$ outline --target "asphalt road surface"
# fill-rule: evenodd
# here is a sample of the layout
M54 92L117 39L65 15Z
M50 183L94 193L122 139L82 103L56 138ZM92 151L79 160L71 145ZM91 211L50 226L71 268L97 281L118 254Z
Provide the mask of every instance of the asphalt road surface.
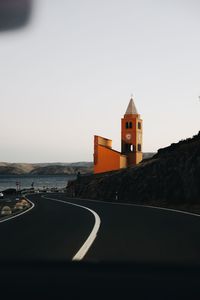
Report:
M125 261L151 263L157 262L168 263L200 263L200 217L193 215L166 210L132 205L73 199L67 198L65 194L42 194L34 195L27 197L36 205L33 209L26 213L16 218L0 223L0 260L63 260L82 259L86 261Z

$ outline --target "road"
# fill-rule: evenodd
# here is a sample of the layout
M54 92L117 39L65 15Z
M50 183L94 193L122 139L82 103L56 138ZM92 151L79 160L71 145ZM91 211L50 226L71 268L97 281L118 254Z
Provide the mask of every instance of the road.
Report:
M67 260L71 260L82 251L82 259L86 261L124 261L152 263L158 262L167 263L190 263L195 262L196 264L200 262L200 217L192 215L171 211L132 205L116 204L87 200L69 199L63 194L55 193L57 194L33 195L28 197L35 205L34 209L16 218L12 219L0 224L0 258L6 260Z

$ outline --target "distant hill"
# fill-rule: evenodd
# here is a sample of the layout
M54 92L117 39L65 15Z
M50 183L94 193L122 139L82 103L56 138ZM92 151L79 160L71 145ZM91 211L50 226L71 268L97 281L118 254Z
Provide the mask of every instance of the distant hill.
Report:
M60 162L50 163L38 163L34 164L28 163L12 163L0 162L0 175L34 175L52 175L73 174L77 174L78 171L82 174L89 174L93 173L93 163L91 162L84 162L64 163ZM144 159L147 159L153 156L156 153L152 153L150 152L148 153L144 153Z
M91 163L83 163L85 164L77 163L73 163L71 164L63 165L65 164L56 165L52 165L52 164L44 166L40 167L42 166L35 167L30 173L30 174L39 175L50 175L69 174L77 174L79 171L82 175L83 174L93 173L93 164Z
M0 162L0 175L52 175L73 174L77 174L77 172L81 172L83 174L93 173L93 164L90 162L65 163L41 163L36 164L20 163L10 163Z
M18 175L27 174L31 172L34 168L34 165L32 164L14 163L0 163L0 175Z
M75 189L77 197L102 200L107 201L115 201L117 191L118 196L118 201L123 202L127 202L139 204L154 205L168 207L176 207L190 209L194 209L194 206L198 208L200 213L200 132L192 138L190 138L173 144L168 147L159 150L152 158L145 160L138 165L134 167L113 172L109 172L102 174L92 175L83 177L71 184L71 187L67 188L70 194Z

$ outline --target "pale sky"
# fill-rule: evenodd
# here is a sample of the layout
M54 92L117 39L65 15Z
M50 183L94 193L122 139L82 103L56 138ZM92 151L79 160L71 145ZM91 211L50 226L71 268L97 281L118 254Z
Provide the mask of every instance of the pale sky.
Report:
M121 118L125 112L132 92L138 112L142 115L144 126L144 152L150 152L196 134L200 129L200 54L200 0L92 0L35 0L34 10L29 26L21 30L0 33L0 161L15 162L60 162L93 161L93 134L113 139L113 149L120 150L120 132Z

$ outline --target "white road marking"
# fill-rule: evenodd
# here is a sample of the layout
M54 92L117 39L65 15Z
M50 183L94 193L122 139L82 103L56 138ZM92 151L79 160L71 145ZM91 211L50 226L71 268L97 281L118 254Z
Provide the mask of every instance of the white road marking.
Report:
M22 212L17 214L17 215L12 216L2 220L0 220L0 223L7 222L5 221L10 221L10 220L18 217L28 212L34 208L35 206L35 204L29 200L27 199L32 205L30 208Z
M181 210L173 209L169 208L165 208L161 207L153 206L144 205L143 207L145 207L153 209L163 210L175 212L184 214L193 216L200 217L200 214L193 213ZM143 205L137 205L135 206L140 206L140 207Z
M53 198L43 196L41 197L50 200L67 204L74 206L79 207L88 211L93 214L93 215L95 218L95 224L90 234L87 239L76 254L74 256L72 259L74 261L78 261L82 260L87 253L96 238L98 232L100 227L101 221L100 217L99 216L96 212L92 210L87 207L69 202Z
M141 207L153 209L163 210L175 212L184 214L193 216L200 217L200 214L189 212L181 210L179 210L171 208L167 208L154 206L146 205L142 205L131 203L115 202L103 201L99 200L95 200L80 198L69 198L67 199L86 201L94 203L92 202L94 202L114 205L129 206Z

